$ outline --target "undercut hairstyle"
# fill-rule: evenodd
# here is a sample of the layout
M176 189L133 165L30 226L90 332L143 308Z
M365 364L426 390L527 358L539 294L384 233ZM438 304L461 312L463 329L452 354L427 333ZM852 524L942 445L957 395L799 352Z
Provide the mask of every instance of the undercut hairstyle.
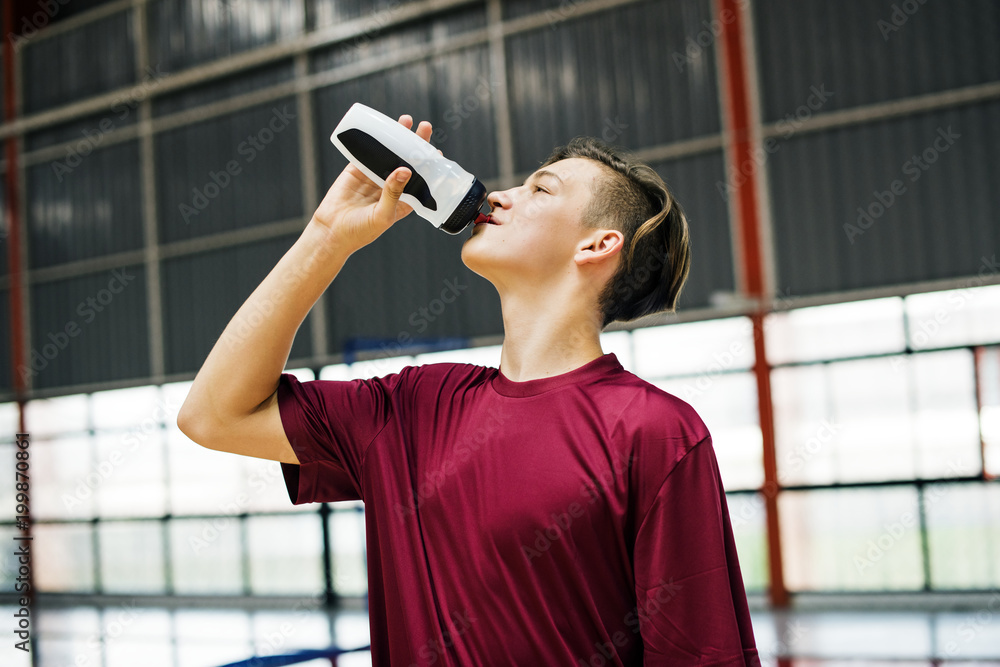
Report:
M593 137L577 137L564 146L556 148L541 167L569 158L586 158L604 165L604 176L593 191L582 221L588 229L611 228L622 232L624 240L617 270L599 294L598 307L602 316L602 329L615 320L626 322L656 312L674 312L690 269L690 243L688 223L683 211L657 172L624 150L607 144Z

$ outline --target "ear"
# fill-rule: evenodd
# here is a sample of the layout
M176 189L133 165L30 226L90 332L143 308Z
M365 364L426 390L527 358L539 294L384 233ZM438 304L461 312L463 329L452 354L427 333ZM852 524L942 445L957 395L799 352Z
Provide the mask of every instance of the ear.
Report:
M606 261L612 261L617 254L623 249L624 237L621 231L613 229L597 229L583 239L582 239L574 256L576 263L581 266L588 263L598 263Z

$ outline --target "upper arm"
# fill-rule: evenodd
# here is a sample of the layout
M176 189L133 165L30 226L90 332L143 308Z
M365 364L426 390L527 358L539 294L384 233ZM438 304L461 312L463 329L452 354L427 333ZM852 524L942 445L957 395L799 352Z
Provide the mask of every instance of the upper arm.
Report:
M251 413L239 419L223 424L216 424L209 428L198 429L187 425L181 425L181 417L178 418L178 424L182 431L195 442L210 449L286 463L298 464L300 463L285 433L280 414L276 390Z

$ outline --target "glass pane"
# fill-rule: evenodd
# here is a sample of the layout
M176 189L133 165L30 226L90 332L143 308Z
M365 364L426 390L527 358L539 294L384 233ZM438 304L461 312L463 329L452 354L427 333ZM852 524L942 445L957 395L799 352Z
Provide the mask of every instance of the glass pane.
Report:
M657 381L655 385L686 401L697 411L710 431L725 489L757 489L763 485L762 437L758 422L758 414L755 377L749 373L737 373L717 376L703 383L700 378Z
M799 491L786 491L779 495L782 548L786 585L791 591L839 591L918 590L924 585L916 488L910 487L894 488Z
M832 440L836 432L830 417L833 412L827 378L826 366L816 365L791 368L779 368L772 371L772 397L774 412L778 478L780 485L791 485L823 483L834 478Z
M406 366L415 364L415 359L411 356L401 356L399 357L387 357L361 361L351 364L350 368L351 374L351 379L359 379L364 378L379 377L397 372Z
M44 644L45 664L73 666L81 665L86 667L102 665L103 646L95 639L101 634L100 616L96 608L82 607L62 608L36 609L36 626L38 637Z
M242 530L239 518L226 516L209 519L174 519L170 521L170 532L174 591L178 594L243 594L244 584L242 551L243 547Z
M348 380L352 377L349 364L335 364L324 367L321 370L319 379L327 381L328 380Z
M322 534L318 513L271 517L250 517L247 521L247 541L250 557L251 590L255 594L272 594L291 595L295 594L318 595L324 588L322 561Z
M94 560L92 527L88 524L72 524L64 525L36 524L32 527L33 543L33 573L38 590L52 592L94 592Z
M745 587L749 591L765 591L769 586L768 555L766 532L766 512L762 495L758 493L741 493L737 494L727 494L726 498L738 553L738 557Z
M16 449L15 444L0 443L0 471L4 471L0 476L0 520L13 521L16 514L15 492L16 476L14 472L16 459L14 458ZM28 473L30 486L29 491L32 495L32 502L31 507L33 512L36 505L34 497L34 487L35 481L30 478L34 475L34 461L29 458L29 468ZM33 441L29 441L29 456L33 458L36 447Z
M974 589L983 590L1000 588L1000 486L993 484L949 484L927 486L924 500L928 531L932 586L941 589Z
M0 552L0 593L15 593L16 580L19 575L20 564L15 553L21 543L13 541L15 537L20 535L21 531L13 526L0 526L0 539L5 548Z
M605 353L614 353L625 370L635 373L634 363L632 352L632 333L628 331L615 331L613 332L602 332L600 335L600 341L602 349Z
M502 346L498 345L432 352L415 355L414 364L419 365L431 363L464 363L489 367L498 368L500 363L500 354Z
M176 423L177 415L189 392L192 382L189 381L185 382L181 382L165 384L161 386L161 395L164 407L167 413L164 420L168 428L176 428Z
M158 521L103 522L98 526L101 564L102 589L107 593L141 593L160 594L165 593L165 581L162 524Z
M189 665L209 667L247 659L252 653L252 639L249 615L245 612L235 611L222 611L178 610L174 616L177 638L178 665L185 666Z
M106 609L102 615L102 632L106 656L105 667L134 667L139 664L145 667L174 667L174 651L171 639L171 622L170 613L165 610L137 607L134 599L132 601Z
M975 389L975 373L972 353L968 350L949 351L911 355L911 378L915 391L915 424L917 468L917 476L929 478L976 475L982 471L981 448Z
M722 371L749 369L754 362L754 351L751 320L741 317L636 329L633 334L636 374L648 380L674 375L697 374L713 377Z
M367 572L365 552L365 535L364 512L356 510L339 510L339 503L329 517L331 540L331 549L333 553L333 573L335 590L342 596L359 596L367 593Z
M916 473L915 436L908 373L895 371L899 366L899 356L812 366L775 369L772 374L779 480L784 484L821 484L838 482L912 478Z
M83 394L47 399L37 399L28 402L25 407L25 421L29 433L35 438L65 433L85 431L88 427L88 411L87 396Z
M831 359L880 353L902 352L905 348L905 337L903 327L903 301L898 297L797 309L792 311L775 313L767 316L764 326L767 333L767 355L771 364Z
M993 476L1000 476L1000 347L981 349L976 362L979 370L980 412L980 423L986 472Z
M167 430L167 447L169 463L170 495L170 506L172 515L207 514L222 514L231 515L243 512L241 501L245 504L249 500L246 485L246 457L208 449L193 442L177 429Z
M313 610L318 606L310 603L297 603L291 611L257 612L253 614L252 623L256 655L262 656L330 646L332 642L329 618L326 614ZM297 664L308 665L310 661ZM338 658L337 665L342 664Z
M243 498L237 498L237 504L250 512L313 512L317 510L313 504L292 505L289 496L281 468L278 462L249 457L245 457L244 464L245 477L247 488Z
M337 615L334 621L334 630L337 644L345 648L361 646L369 644L370 632L368 613L364 611L357 611L345 610ZM338 660L338 665L342 662Z
M13 440L15 435L19 428L19 416L18 405L14 402L8 403L0 403L0 441Z
M97 491L97 512L100 517L114 517L161 516L167 513L167 495L163 441L163 432L158 425L157 430L145 436L135 433L99 435L96 439L97 470L107 473Z
M288 373L293 375L301 382L311 381L315 379L315 376L312 370L308 368L297 368L295 369L286 369L282 372Z
M91 404L93 424L94 429L107 429L124 428L140 425L146 426L147 431L154 430L165 419L165 411L161 402L159 388L155 386L139 387L92 393Z
M53 440L33 441L31 445L31 507L34 519L86 519L94 516L95 496L113 470L109 465L98 466L94 463L92 438L84 436Z
M1000 286L982 287L912 295L905 298L908 321L908 338L911 348L916 350L934 348L991 343L1000 341Z
M957 350L773 370L772 384L780 481L786 485L915 478L932 478L977 474L980 468L979 435L975 406L974 377L971 353Z

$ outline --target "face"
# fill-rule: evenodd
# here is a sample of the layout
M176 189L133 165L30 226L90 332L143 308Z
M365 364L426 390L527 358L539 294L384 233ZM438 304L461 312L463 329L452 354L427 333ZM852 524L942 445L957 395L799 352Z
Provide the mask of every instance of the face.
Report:
M520 186L490 193L488 200L492 208L491 218L498 224L482 223L475 225L462 248L462 258L467 267L499 287L516 282L539 284L555 279L572 268L577 252L596 231L583 228L581 221L592 194L603 175L603 166L589 159L568 158L539 169Z

